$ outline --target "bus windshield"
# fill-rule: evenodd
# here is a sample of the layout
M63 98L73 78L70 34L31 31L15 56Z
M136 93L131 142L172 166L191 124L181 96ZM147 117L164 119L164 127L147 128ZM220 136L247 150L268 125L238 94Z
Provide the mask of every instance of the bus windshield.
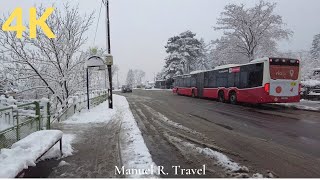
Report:
M280 79L297 80L299 76L299 60L291 59L281 59L277 58L275 59L270 59L270 75L271 79L275 80Z

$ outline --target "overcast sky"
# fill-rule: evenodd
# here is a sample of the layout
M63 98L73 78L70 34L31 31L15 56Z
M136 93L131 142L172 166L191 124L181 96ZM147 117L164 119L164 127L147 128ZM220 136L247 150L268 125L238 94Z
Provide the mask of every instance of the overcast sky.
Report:
M222 33L214 31L212 27L215 26L217 18L223 10L224 6L230 3L243 3L249 6L252 6L259 1L253 0L110 0L111 34L112 53L114 57L114 63L118 65L120 69L119 76L120 81L124 82L128 68L137 69L142 69L147 73L146 80L152 80L154 75L160 70L164 64L164 59L166 55L164 46L170 36L176 35L186 30L190 30L196 33L199 38L204 38L206 42L219 38ZM288 50L297 51L310 48L313 36L320 32L319 13L320 0L269 0L278 3L276 13L282 16L285 23L287 23L287 27L294 31L294 35L290 41L282 42L279 43L279 48L283 50ZM80 12L85 13L95 12L95 20L88 33L89 39L85 48L94 46L106 48L105 35L105 8L102 9L100 21L98 28L96 42L93 41L98 19L101 0L69 0L73 4L79 4ZM28 8L41 3L48 7L55 2L55 7L59 8L64 1L60 0L0 0L0 14L11 12L15 7L21 7L25 9L24 13L28 15Z

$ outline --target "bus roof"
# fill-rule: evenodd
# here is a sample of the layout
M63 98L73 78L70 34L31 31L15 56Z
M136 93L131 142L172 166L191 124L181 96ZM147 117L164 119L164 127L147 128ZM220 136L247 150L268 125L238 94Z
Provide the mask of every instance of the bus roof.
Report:
M196 74L208 71L210 70L198 70L190 72L190 75Z
M255 59L251 61L249 61L251 62L247 64L258 62L262 62L270 60L269 59L269 57L265 57L261 58Z
M243 64L226 64L228 65L223 65L215 67L213 70L223 69L227 68L234 67L242 65Z
M254 64L263 62L268 61L269 61L270 58L273 59L295 59L293 58L287 58L271 57L264 57L262 58L255 59L247 63L241 64L230 64L218 66L213 69L205 70L199 70L193 71L188 74L179 75L172 77L174 78L183 77L187 77L191 75L198 74L203 72L207 72L210 71L223 69L235 67L246 65ZM317 69L313 69L313 71L316 70L320 70L320 68L315 68Z

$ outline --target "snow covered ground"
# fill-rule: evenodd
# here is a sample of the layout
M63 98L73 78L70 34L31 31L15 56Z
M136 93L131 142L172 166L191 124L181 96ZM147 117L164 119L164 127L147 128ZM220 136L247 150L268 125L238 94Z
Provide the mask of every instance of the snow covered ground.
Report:
M90 109L90 110L85 109L80 112L82 113L78 113L74 115L62 123L69 124L76 124L95 123L107 123L115 116L116 112L116 108L112 109L109 109L108 106L108 102L106 101L99 105Z
M20 172L24 169L26 169L30 166L35 166L38 157L50 147L51 145L62 137L63 147L63 151L64 157L71 155L73 151L71 143L74 138L72 135L63 135L62 131L56 130L45 130L41 131L38 131L31 134L25 138L17 142L12 145L11 149L1 149L0 158L0 178L12 178L16 176ZM42 157L42 159L55 158L60 156L59 144L55 145L50 151L48 151L46 155Z
M62 123L70 126L78 124L106 123L106 124L112 120L116 120L122 122L119 138L120 152L123 166L127 169L148 169L152 166L156 166L152 159L149 151L145 144L144 140L131 111L128 103L125 97L117 95L113 95L114 103L114 109L108 109L108 102L105 102L89 110L84 110L81 112L74 115ZM36 166L36 160L40 155L44 148L46 148L53 142L62 137L63 137L63 153L64 157L72 155L73 151L71 144L75 138L75 135L65 134L58 130L50 130L46 131L39 131L32 134L27 138L25 138L14 144L11 149L2 149L0 156L0 177L15 177L20 171L29 166ZM46 154L41 160L52 158L59 157L59 143L48 152ZM134 178L145 177L157 177L153 174L132 174L125 176ZM60 166L65 166L67 162L59 165Z
M241 169L245 169L246 168L245 166L241 166L237 163L231 160L225 155L222 153L218 152L206 147L206 148L199 147L194 144L191 143L183 140L179 138L171 136L169 136L169 139L174 142L181 144L181 145L186 147L191 150L189 151L194 151L217 161L217 164L228 170L233 171L231 172L237 171Z
M306 100L302 99L299 103L276 103L276 105L284 106L289 107L295 108L303 110L320 111L320 101L314 101Z
M155 166L149 151L145 144L144 140L131 111L128 103L125 97L113 94L114 105L113 109L108 109L108 102L104 102L101 104L89 110L84 110L80 113L75 114L67 120L62 122L69 125L76 124L108 123L112 120L117 120L122 122L121 126L120 135L120 149L122 164L126 169L148 169L152 166ZM136 178L145 177L157 177L152 174L132 174L130 175L126 175L126 177ZM122 167L117 167L120 169Z
M120 140L121 154L123 166L127 169L138 169L143 170L150 169L151 166L156 166L152 159L151 155L144 141L140 130L137 124L129 107L129 105L125 97L121 96L115 95L114 99L116 110L117 108L117 113L121 114L122 122L122 128L120 134ZM125 177L134 178L153 178L157 176L154 174L132 174Z

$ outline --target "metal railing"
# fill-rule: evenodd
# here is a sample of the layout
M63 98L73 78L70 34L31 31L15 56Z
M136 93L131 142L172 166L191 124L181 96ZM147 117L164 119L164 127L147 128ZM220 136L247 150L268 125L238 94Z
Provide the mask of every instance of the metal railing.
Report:
M16 105L11 105L7 107L0 108L0 148L9 148L14 143L34 132L45 129L50 129L53 122L58 121L58 122L66 120L77 112L79 112L83 109L87 108L87 99L84 94L80 94L77 101L69 104L64 108L56 116L52 116L50 110L50 103L46 102L36 101L28 103ZM100 91L98 92L94 92L90 94L90 104L92 108L107 100L108 96L107 91Z
M34 132L43 129L50 129L50 113L48 110L51 104L47 103L43 103L36 101L34 102L25 104L21 104L16 106L12 106L0 109L0 148L6 148L11 147L12 144L16 142Z
M61 113L52 119L51 123L55 122L56 121L60 122L66 120L76 113L81 111L82 110L87 108L87 98L86 94L80 94L76 102L74 101L65 108L63 109ZM90 107L94 107L98 105L107 100L108 96L108 95L107 91L98 91L100 92L95 92L90 94Z

